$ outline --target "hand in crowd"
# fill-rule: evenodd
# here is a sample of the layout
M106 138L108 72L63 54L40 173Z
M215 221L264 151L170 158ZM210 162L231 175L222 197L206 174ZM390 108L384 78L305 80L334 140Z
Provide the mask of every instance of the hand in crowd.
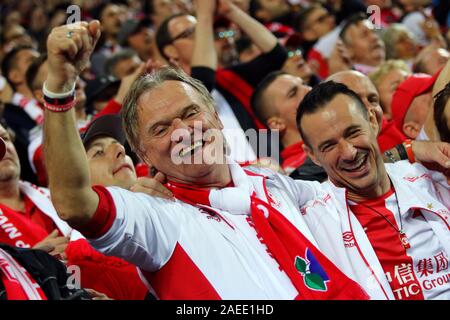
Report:
M85 290L88 292L92 299L93 300L115 300L110 298L106 295L107 294L101 293L93 289L90 289L86 288Z
M417 162L421 163L426 167L431 170L439 171L445 174L447 178L448 183L450 183L450 143L440 142L418 141L413 141L412 145L414 156Z
M53 29L49 36L47 41L48 63L48 75L46 83L47 89L54 92L65 92L70 90L77 77L88 64L90 57L101 34L99 21L95 20L90 22L82 22L60 26Z
M46 238L34 245L33 249L41 250L46 252L53 256L55 256L65 261L65 251L69 241L69 237L62 237L57 234L59 234L57 229L54 229Z
M144 193L149 195L158 197L166 199L174 199L173 194L163 185L166 181L166 176L162 173L158 172L154 177L142 177L138 178L137 183L129 189L131 191Z

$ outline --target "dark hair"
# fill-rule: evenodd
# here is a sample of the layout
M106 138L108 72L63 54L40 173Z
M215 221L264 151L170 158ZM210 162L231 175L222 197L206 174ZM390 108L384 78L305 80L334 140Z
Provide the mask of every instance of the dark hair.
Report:
M321 8L322 8L326 9L320 4L317 3L304 8L303 8L295 15L294 22L294 29L298 32L304 32L306 25L307 20L311 13L315 10Z
M339 36L345 44L346 42L347 44L346 38L346 34L349 28L354 25L357 25L358 23L367 19L367 15L363 13L359 12L350 16L344 23L344 24L339 34Z
M250 0L249 7L249 13L252 17L256 17L256 12L262 9L263 8L259 0Z
M45 53L36 58L33 62L32 62L27 70L26 75L26 83L30 90L34 90L36 89L34 83L37 75L41 66L46 62L47 58L47 54Z
M280 71L273 71L263 78L263 79L255 88L253 93L251 97L251 106L259 120L265 125L270 116L269 112L275 110L272 105L268 109L266 100L264 96L265 92L270 85L280 76L287 74L286 72Z
M445 109L446 105L450 100L450 82L435 96L434 109L434 121L440 136L441 141L445 142L450 143L450 130L447 124L447 118L445 115Z
M33 50L33 47L32 47L28 45L19 45L15 47L4 56L1 66L2 74L5 78L12 88L14 90L16 89L15 85L9 78L9 74L11 70L15 67L16 61L16 57L19 52L23 50Z
M183 16L187 16L189 14L183 13L179 13L174 15L173 15L166 18L161 24L158 29L157 28L155 39L156 37L156 43L159 51L162 56L167 60L169 60L169 58L164 52L164 48L168 45L172 43L172 37L170 34L168 26L171 20L175 18Z
M137 54L133 49L125 48L119 51L118 51L107 58L104 64L104 74L108 76L113 75L111 76L116 76L114 73L114 69L118 63L124 60L133 58L133 57L137 56Z
M304 141L307 145L311 147L301 127L301 121L304 115L312 114L323 108L339 94L347 95L355 101L359 107L365 119L368 119L368 112L364 105L363 101L361 99L353 90L349 89L346 85L332 81L326 81L317 85L309 92L304 97L297 110L296 120L297 126Z

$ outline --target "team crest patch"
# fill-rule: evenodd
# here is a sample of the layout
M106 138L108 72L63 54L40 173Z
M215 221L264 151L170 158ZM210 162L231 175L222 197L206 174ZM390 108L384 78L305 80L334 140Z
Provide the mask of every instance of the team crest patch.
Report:
M309 249L307 247L306 251L305 258L302 258L296 255L295 262L295 266L298 271L303 277L304 282L307 287L313 290L327 292L327 282L330 281L328 276L322 267Z

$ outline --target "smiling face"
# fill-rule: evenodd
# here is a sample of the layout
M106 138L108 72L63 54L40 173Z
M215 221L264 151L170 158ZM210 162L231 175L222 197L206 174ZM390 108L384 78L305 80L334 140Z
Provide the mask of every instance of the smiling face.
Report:
M155 88L140 95L137 101L138 134L140 141L139 152L148 164L152 164L157 170L167 175L168 180L185 183L206 184L219 172L223 169L223 164L225 164L223 138L221 130L223 126L212 106L207 104L198 91L188 84L180 81L167 80ZM214 138L210 135L207 133L212 133Z
M105 136L98 136L88 143L86 150L92 185L117 186L126 189L128 189L135 184L137 179L135 170L131 158L126 155L123 145L113 138Z
M0 182L6 182L14 180L18 180L20 176L20 163L19 158L13 143L8 132L4 127L0 125L0 137L5 141L6 147L6 152L4 158L0 162Z
M311 157L313 161L323 167L334 184L340 187L345 187L350 191L357 194L371 193L380 184L385 171L376 138L378 127L375 117L369 113L369 121L365 118L357 101L347 95L338 94L327 104L312 114L305 114L301 121L304 137L308 144L304 149Z

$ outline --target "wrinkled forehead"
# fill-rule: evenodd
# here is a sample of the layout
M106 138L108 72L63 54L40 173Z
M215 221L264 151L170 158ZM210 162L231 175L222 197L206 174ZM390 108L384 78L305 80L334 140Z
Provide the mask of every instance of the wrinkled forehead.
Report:
M138 107L138 111L139 121L144 120L144 122L165 120L176 116L185 108L191 105L197 105L206 111L212 112L213 106L206 106L206 98L201 95L196 89L189 84L181 81L173 80L167 80L158 86L150 89L141 94L137 101Z

